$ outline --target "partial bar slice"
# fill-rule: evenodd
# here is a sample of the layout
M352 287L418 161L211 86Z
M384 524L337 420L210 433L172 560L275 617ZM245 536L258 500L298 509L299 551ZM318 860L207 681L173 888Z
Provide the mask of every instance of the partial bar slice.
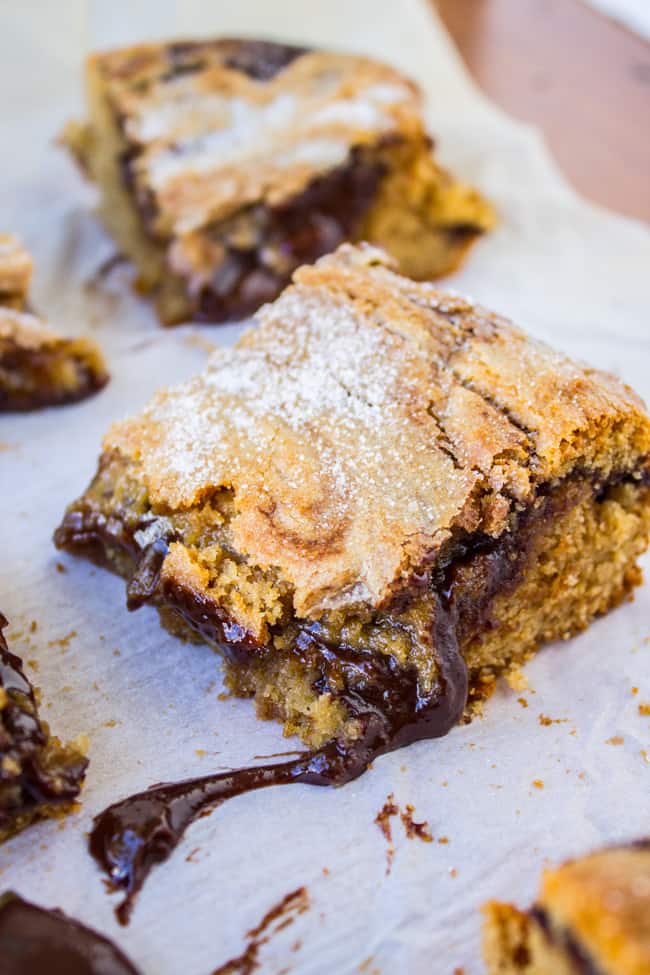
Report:
M577 365L487 310L399 275L377 248L344 246L312 267L302 267L279 300L258 312L256 325L232 348L215 353L203 375L157 395L141 416L113 425L106 438L96 478L68 511L55 537L58 546L104 562L128 579L128 605L156 604L166 625L187 632L187 627L225 652L228 683L237 694L255 695L260 716L277 718L315 747L332 738L355 740L382 714L381 749L445 732L490 692L497 677L522 664L544 641L567 638L621 601L640 580L637 558L647 545L650 522L650 420L636 395L613 376Z
M539 898L529 911L521 911L508 903L492 902L485 905L484 953L489 975L647 975L650 971L650 839L623 846L608 848L545 872Z
M78 401L100 390L109 380L102 354L94 341L86 337L70 338L62 337L39 318L27 310L27 299L32 270L31 257L14 236L4 234L0 239L0 411L24 411Z
M39 718L34 690L24 673L20 659L9 651L2 631L8 622L0 613L0 843L38 819L62 815L73 808L82 786L88 762L77 742L65 745L50 734L47 724Z
M367 58L262 41L224 39L146 44L92 55L87 62L88 122L70 124L62 137L101 192L101 217L123 253L137 266L139 287L154 293L159 316L166 325L190 318L216 322L244 316L276 297L298 265L312 262L346 240L367 239L390 250L405 273L425 279L454 270L472 241L494 223L492 208L473 190L460 184L436 163L423 122L421 96L415 85L396 70Z

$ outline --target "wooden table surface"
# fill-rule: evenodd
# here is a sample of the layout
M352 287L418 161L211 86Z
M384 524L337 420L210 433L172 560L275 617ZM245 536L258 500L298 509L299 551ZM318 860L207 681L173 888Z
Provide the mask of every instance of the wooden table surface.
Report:
M540 127L560 167L580 193L615 210L650 222L650 44L577 0L432 0L483 91L512 115Z

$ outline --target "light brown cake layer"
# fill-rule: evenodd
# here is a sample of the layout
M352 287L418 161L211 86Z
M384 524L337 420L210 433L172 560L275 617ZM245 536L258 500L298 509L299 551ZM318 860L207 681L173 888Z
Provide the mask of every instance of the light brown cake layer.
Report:
M443 603L469 674L468 712L499 676L529 657L543 641L569 637L621 600L641 578L635 562L648 543L650 423L640 400L615 377L579 366L478 306L398 275L377 249L347 247L296 274L293 286L257 315L257 325L234 348L216 352L203 374L181 386L159 393L140 416L114 425L106 437L98 474L82 498L71 506L57 535L57 544L108 562L128 578L131 607L149 600L162 607L168 624L171 611L209 640L226 648L229 683L239 693L255 693L261 714L277 716L314 744L339 731L350 735L349 714L335 666L337 647L367 654L371 663L416 674L423 693L441 680L435 638Z
M100 214L123 253L136 263L139 287L154 292L160 319L169 324L190 317L216 321L247 315L278 294L297 265L312 262L346 240L368 239L391 250L405 273L430 278L454 269L475 237L493 225L492 209L474 190L459 183L435 162L422 119L421 96L415 85L393 68L366 58L255 41L217 40L144 45L93 55L87 62L88 122L69 124L63 138L101 192Z
M531 912L522 912L508 904L492 903L487 905L484 935L484 952L490 975L609 975L646 975L650 970L650 841L646 840L634 844L607 849L565 864L544 874L540 896Z

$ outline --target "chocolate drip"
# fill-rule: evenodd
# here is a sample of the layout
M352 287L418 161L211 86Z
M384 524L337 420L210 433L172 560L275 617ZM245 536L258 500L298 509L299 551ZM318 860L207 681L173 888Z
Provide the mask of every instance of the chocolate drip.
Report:
M416 669L401 666L393 657L368 653L344 647L330 648L318 639L317 628L301 633L300 650L320 668L315 684L319 691L328 691L344 701L360 732L355 740L333 740L320 749L286 762L242 769L156 786L114 804L96 818L90 840L91 853L110 877L114 886L127 892L116 913L121 923L127 923L135 897L153 866L169 857L194 819L238 795L269 786L300 783L321 786L343 785L361 775L377 756L417 740L444 736L461 717L467 695L467 672L456 637L452 610L436 599L433 641L438 667L438 680L431 690L421 687Z
M57 910L44 909L27 901L12 893L6 893L0 899L0 971L5 975L138 975L137 970L119 948L107 938Z

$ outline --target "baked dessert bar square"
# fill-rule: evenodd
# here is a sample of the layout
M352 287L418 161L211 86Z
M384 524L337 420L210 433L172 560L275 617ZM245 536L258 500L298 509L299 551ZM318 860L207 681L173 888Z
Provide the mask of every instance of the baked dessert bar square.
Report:
M489 694L497 677L522 664L545 641L567 638L621 601L640 580L637 558L647 545L650 522L650 421L638 397L616 377L576 364L478 305L401 276L378 248L347 246L299 271L277 302L264 307L235 347L216 352L202 375L158 394L141 415L116 424L108 431L96 476L82 497L71 505L55 537L58 546L104 562L127 578L129 607L152 601L172 628L190 630L224 650L228 683L236 694L255 695L260 716L278 718L315 747L332 738L354 739L380 711L400 741L445 731Z
M421 95L413 83L392 68L367 58L264 41L224 39L147 44L91 55L86 66L88 122L70 124L62 137L101 192L100 214L120 249L137 267L139 288L154 293L159 317L168 324L191 318L215 322L245 316L278 295L298 265L312 262L346 240L366 239L390 250L405 273L422 278L445 274L457 266L470 243L493 224L493 211L477 192L460 184L435 161L422 118Z
M7 624L5 617L0 613L0 843L36 820L46 817L59 816L71 809L80 792L88 763L78 743L62 744L58 738L52 736L47 725L39 716L35 692L24 673L20 659L10 652L2 631Z
M0 236L0 411L25 411L47 406L59 405L80 400L103 388L108 378L102 354L94 341L85 337L73 338L62 337L38 317L27 310L27 295L32 273L31 256L13 236Z
M545 872L538 900L529 911L521 911L507 903L492 902L485 906L484 953L489 975L646 975L650 970L650 839L621 846L608 848Z

